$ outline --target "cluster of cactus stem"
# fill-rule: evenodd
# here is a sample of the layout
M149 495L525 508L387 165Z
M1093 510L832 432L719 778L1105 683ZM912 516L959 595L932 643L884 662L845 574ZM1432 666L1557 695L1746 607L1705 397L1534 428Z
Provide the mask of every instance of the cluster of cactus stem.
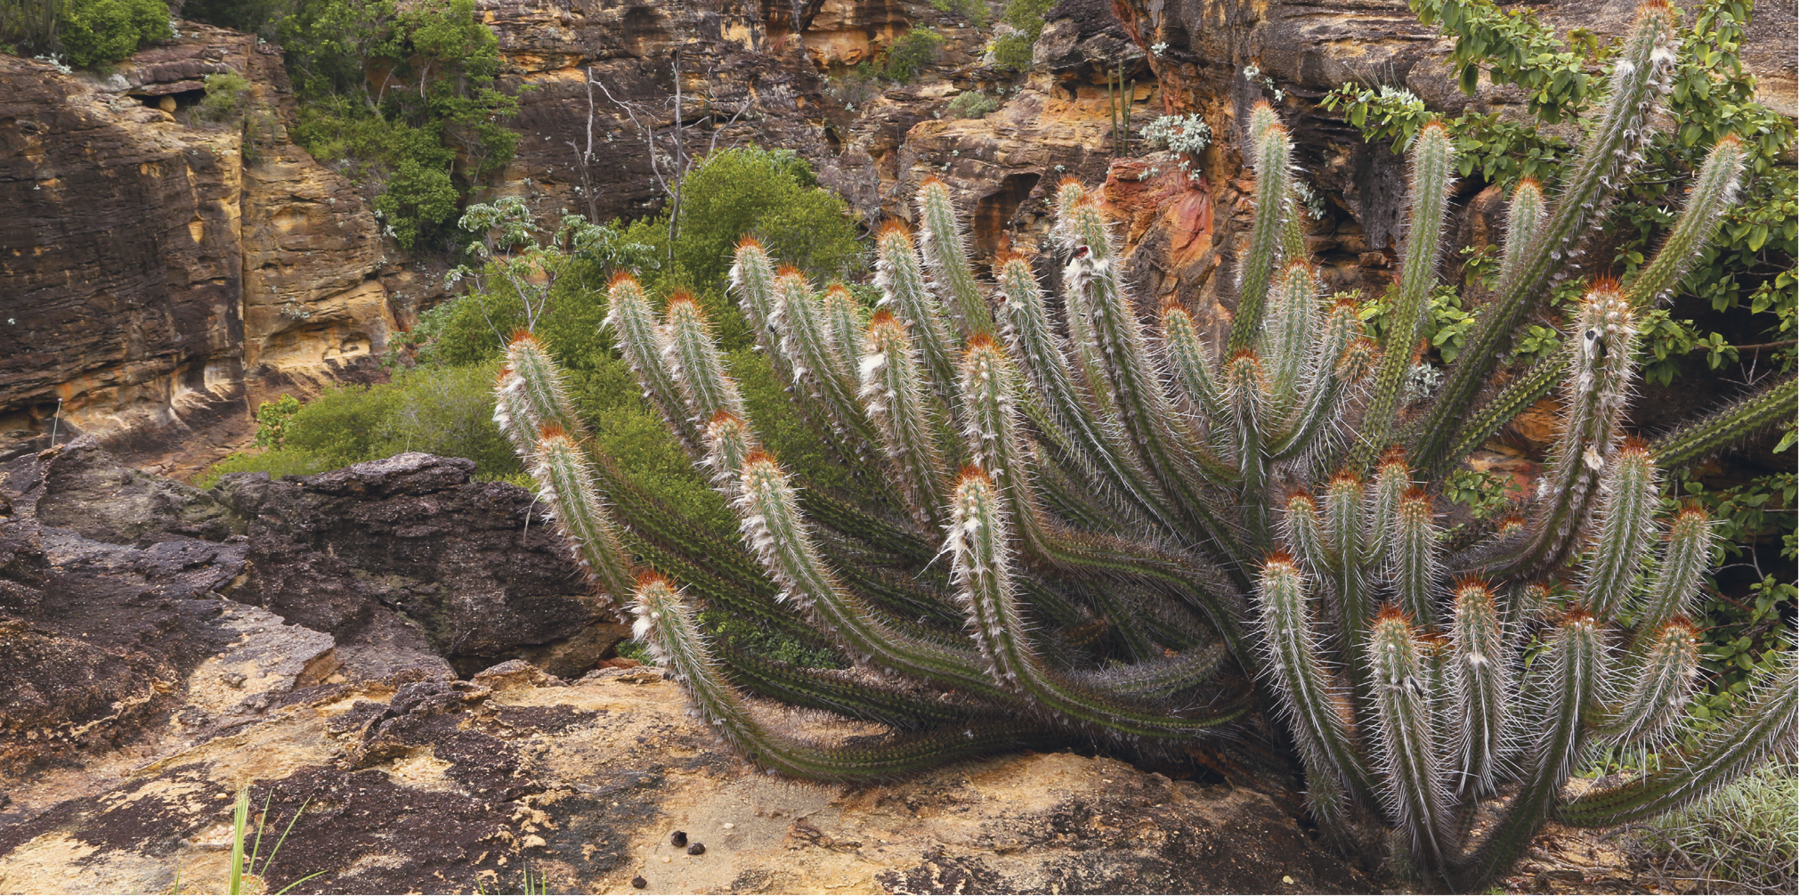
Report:
M1521 373L1507 364L1512 333L1580 259L1582 244L1637 161L1673 64L1674 12L1647 4L1612 74L1609 98L1554 200L1528 179L1513 194L1498 286L1439 394L1407 407L1402 394L1439 264L1454 157L1444 128L1425 126L1410 151L1411 216L1381 341L1366 337L1353 302L1327 300L1305 250L1288 133L1265 104L1250 115L1246 152L1257 174L1255 219L1240 266L1238 307L1220 351L1178 301L1147 325L1128 296L1107 219L1097 198L1071 181L1057 191L1054 239L1064 259L1060 325L1027 258L1002 253L987 283L975 275L947 186L928 180L919 192L919 233L893 223L878 234L875 310L836 285L823 293L747 238L737 249L730 287L801 420L854 475L852 493L802 486L764 444L699 303L676 293L660 313L630 276L614 280L606 322L649 401L740 523L737 538L679 517L631 480L587 438L545 350L527 333L511 342L496 413L597 590L634 615L637 635L685 688L699 717L758 767L802 778L879 781L978 754L1074 739L1151 752L1267 739L1290 750L1318 824L1353 844L1375 825L1393 829L1420 874L1455 887L1480 887L1508 869L1545 821L1605 826L1665 810L1710 791L1761 757L1793 747L1795 662L1761 678L1743 710L1686 751L1675 747L1701 661L1692 612L1716 537L1704 512L1691 506L1658 520L1658 478L1792 415L1792 379L1649 444L1626 436L1622 424L1637 365L1637 321L1673 290L1733 199L1744 149L1728 138L1711 152L1661 253L1625 282L1596 277L1572 316L1563 353ZM1539 489L1498 522L1451 525L1440 478L1526 406L1559 389L1565 417ZM711 638L695 623L699 604L835 647L845 668L798 668ZM885 742L817 743L770 721L745 692L891 726ZM1620 743L1662 749L1661 770L1569 799L1563 785L1587 749Z

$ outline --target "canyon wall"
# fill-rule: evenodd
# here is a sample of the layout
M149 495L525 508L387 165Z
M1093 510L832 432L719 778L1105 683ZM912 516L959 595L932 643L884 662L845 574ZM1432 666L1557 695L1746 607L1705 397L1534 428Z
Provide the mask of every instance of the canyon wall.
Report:
M0 221L0 442L0 458L81 434L99 436L141 460L221 441L246 429L245 416L258 400L283 391L312 391L323 381L356 375L384 345L392 322L380 274L385 260L375 222L354 188L286 140L277 111L289 101L279 49L234 32L184 24L180 38L140 53L108 75L65 72L46 62L0 56ZM210 124L193 115L207 75L228 72L248 77L248 122Z

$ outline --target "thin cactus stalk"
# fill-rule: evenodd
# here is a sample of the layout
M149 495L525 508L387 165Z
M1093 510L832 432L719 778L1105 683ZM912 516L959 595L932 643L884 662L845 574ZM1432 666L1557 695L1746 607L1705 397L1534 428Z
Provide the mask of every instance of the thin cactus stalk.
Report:
M1401 277L1390 297L1382 343L1382 354L1353 465L1366 466L1389 441L1389 425L1399 404L1402 382L1413 362L1414 346L1419 339L1428 309L1429 294L1436 281L1442 233L1455 158L1449 134L1441 124L1434 121L1422 128L1416 138L1411 158L1409 175L1412 197L1407 234L1401 250Z
M1222 346L1185 300L1166 301L1148 327L1129 297L1105 205L1073 180L1055 187L1052 244L1063 264L1064 300L1047 300L1031 260L1008 252L992 260L993 284L978 278L947 186L925 185L919 238L891 223L875 239L876 309L839 286L820 294L751 239L737 247L729 285L761 353L726 357L697 301L670 295L660 319L635 281L619 280L608 321L642 391L737 520L735 531L677 514L588 439L552 360L529 333L513 341L495 387L496 417L601 593L635 596L638 625L713 730L758 767L794 777L878 781L973 755L1077 739L1129 754L1176 755L1200 743L1268 780L1303 770L1308 810L1337 844L1376 843L1370 828L1392 828L1431 883L1480 890L1509 870L1547 821L1611 825L1704 796L1761 758L1794 750L1794 656L1689 752L1676 747L1700 654L1691 618L1717 534L1698 508L1656 518L1657 480L1793 417L1792 377L1646 446L1628 430L1639 321L1689 270L1737 192L1744 148L1728 138L1710 153L1662 250L1622 283L1596 277L1567 324L1563 351L1509 378L1500 375L1517 322L1538 311L1626 181L1671 66L1672 12L1650 0L1616 62L1611 92L1559 194L1525 182L1513 194L1498 288L1440 394L1418 415L1398 400L1443 246L1451 159L1442 129L1428 126L1412 148L1412 215L1382 344L1363 330L1354 299L1327 304L1305 252L1290 136L1267 104L1252 109L1246 131L1256 179L1252 227L1238 260L1239 303ZM1560 392L1563 426L1538 487L1500 519L1455 526L1444 477L1541 396ZM894 735L872 746L827 746L796 737L742 700L744 691L890 726ZM694 621L701 605L834 652L843 669L802 669L711 639ZM1662 770L1570 800L1563 791L1571 768L1591 745L1663 751ZM851 475L777 465L754 419L766 436L809 437ZM754 408L735 364L767 365L792 400Z

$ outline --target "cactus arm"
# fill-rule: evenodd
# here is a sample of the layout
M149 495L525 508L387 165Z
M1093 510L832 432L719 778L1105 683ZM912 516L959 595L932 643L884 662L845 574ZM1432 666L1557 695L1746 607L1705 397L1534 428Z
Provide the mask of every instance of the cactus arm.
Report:
M1727 135L1716 144L1701 167L1678 219L1651 261L1626 278L1623 285L1627 300L1636 311L1659 305L1672 294L1717 230L1724 214L1736 201L1745 154L1741 141L1734 135Z
M1355 475L1344 470L1333 477L1326 486L1323 511L1326 556L1334 560L1327 573L1337 599L1339 635L1345 640L1345 653L1353 682L1352 699L1360 705L1367 694L1364 640L1368 631L1372 600L1366 568L1369 536L1363 509L1365 486Z
M1596 538L1583 576L1582 589L1584 603L1602 619L1611 619L1627 608L1627 601L1636 588L1642 563L1655 536L1654 516L1657 499L1656 471L1647 451L1640 442L1628 441L1609 463L1601 484Z
M866 341L867 322L859 305L846 287L839 283L833 283L827 289L821 301L825 324L824 329L831 356L838 364L837 375L854 383L860 377L856 366L869 353Z
M1604 689L1606 656L1597 622L1583 611L1574 611L1560 623L1551 638L1550 651L1533 665L1544 670L1534 688L1550 715L1529 752L1527 774L1518 792L1505 804L1501 818L1478 847L1457 869L1457 883L1466 890L1480 887L1509 868L1527 851L1533 838L1553 812L1571 766L1583 743L1583 719Z
M1417 489L1407 492L1397 504L1392 520L1393 541L1387 560L1387 574L1400 609L1416 620L1420 629L1427 632L1435 631L1441 626L1435 600L1437 585L1443 574L1439 543L1440 530L1436 526L1430 495Z
M667 335L664 360L683 395L692 420L704 423L723 413L741 418L746 414L744 402L735 383L726 375L724 363L703 310L697 301L683 293L675 293L667 302L663 332Z
M1549 472L1539 486L1541 498L1532 511L1530 543L1501 568L1510 573L1544 568L1560 562L1579 542L1590 505L1602 473L1615 451L1624 409L1632 382L1637 334L1632 315L1613 284L1600 281L1588 293L1576 315L1565 406L1565 425L1554 448Z
M976 335L965 352L959 389L964 401L961 414L967 452L976 467L1002 488L1010 525L1015 527L1028 556L1049 566L1073 572L1106 577L1150 578L1202 607L1234 649L1240 646L1234 611L1227 599L1232 589L1224 574L1200 569L1171 554L1115 538L1076 535L1048 520L1037 493L1019 425L1016 377L1008 359L989 337Z
M1570 361L1566 354L1556 353L1537 361L1526 371L1513 380L1499 393L1463 420L1437 467L1426 471L1429 475L1435 476L1443 474L1443 467L1467 456L1532 405L1552 392L1566 374Z
M513 337L506 350L507 365L520 382L517 391L518 405L508 404L509 408L522 408L524 413L513 413L517 424L528 425L521 437L535 443L543 427L554 426L578 438L584 431L570 399L560 369L532 334L523 332Z
M603 505L593 487L593 477L585 458L573 440L558 427L548 426L539 440L534 455L537 462L530 471L537 484L539 496L552 506L555 524L575 550L578 563L602 592L606 600L616 606L622 605L634 582L630 561L623 548L617 524Z
M898 737L877 745L828 747L816 745L757 722L740 695L726 681L704 635L699 630L692 613L672 586L658 575L643 579L636 590L634 631L640 641L650 644L682 687L704 723L753 764L770 771L805 779L847 781L878 781L895 779L959 759L1013 748L1044 739L1043 730L1011 720L951 726L924 734Z
M788 476L766 453L754 453L742 469L741 493L734 502L746 543L782 591L781 598L794 604L841 649L861 661L947 684L990 699L1004 696L985 673L981 659L974 653L900 631L880 618L856 596L844 589L825 565L801 511Z
M713 644L720 669L732 683L756 694L865 721L875 722L905 731L917 732L948 725L963 724L994 707L963 699L947 699L944 694L871 675L866 670L803 667L771 658L759 652L737 648L722 641Z
M879 436L878 442L898 472L898 484L917 522L935 528L943 523L943 491L949 475L939 454L927 403L927 389L905 327L884 309L874 316L865 341L871 351L860 362L861 385L860 396Z
M919 247L934 280L948 297L948 309L958 325L958 334L964 340L977 333L990 333L994 330L991 313L974 278L966 248L967 236L956 214L948 186L936 178L928 178L921 185L917 200L923 223L920 233Z
M1698 682L1700 654L1697 632L1685 617L1677 617L1644 634L1648 645L1640 649L1627 673L1633 679L1623 695L1624 700L1597 731L1620 743L1644 742L1665 730L1683 712Z
M1057 441L1068 446L1080 466L1114 504L1129 507L1159 523L1166 533L1180 531L1164 495L1137 464L1116 431L1099 423L1084 402L1066 366L1066 357L1052 328L1043 297L1027 260L1011 255L1001 261L1002 333L1027 380L1041 397L1052 422L1063 433Z
M1516 279L1521 268L1526 264L1531 241L1542 227L1546 211L1545 199L1540 183L1533 177L1523 177L1515 187L1509 204L1499 277L1504 281Z
M1476 581L1465 581L1456 588L1450 622L1450 634L1454 674L1457 754L1459 758L1457 792L1478 797L1493 794L1498 783L1502 759L1511 747L1513 690L1511 658L1508 641L1499 619L1493 593L1486 584Z
M1162 326L1164 354L1178 393L1211 425L1220 425L1227 415L1225 408L1222 388L1213 374L1214 363L1207 345L1200 337L1191 315L1178 301L1171 300L1162 307Z
M1222 553L1242 566L1243 558L1236 534L1213 505L1205 491L1205 458L1190 457L1180 451L1170 425L1176 414L1149 359L1148 347L1123 288L1104 218L1092 200L1076 203L1065 226L1071 257L1064 276L1073 298L1070 317L1088 316L1101 352L1102 369L1116 397L1121 421L1132 444L1140 450L1140 459L1166 492L1184 497L1181 508L1190 514L1197 535L1222 547Z
M1410 159L1411 204L1408 229L1402 248L1402 271L1398 286L1392 294L1382 340L1382 355L1352 461L1353 468L1366 469L1390 440L1392 423L1399 406L1401 388L1427 315L1430 292L1435 280L1454 165L1454 152L1449 134L1439 121L1426 124L1416 136Z
M1252 111L1251 141L1256 175L1253 223L1248 245L1240 261L1238 272L1239 300L1228 338L1227 351L1234 352L1250 349L1262 324L1263 310L1274 269L1280 260L1285 218L1290 211L1289 202L1292 190L1292 144L1287 129L1270 115ZM1259 109L1267 104L1258 102Z
M1182 718L1146 705L1134 705L1113 695L1091 692L1052 672L1029 645L1030 620L1026 619L1015 588L1009 524L1004 502L985 473L972 468L964 473L952 490L952 520L946 539L946 551L952 557L952 571L969 620L968 627L995 677L1008 691L1027 699L1052 716L1130 736L1190 739L1243 713L1243 706L1204 718Z
M1613 788L1589 792L1559 808L1557 821L1579 827L1612 826L1666 812L1701 798L1734 779L1744 769L1768 755L1793 755L1795 745L1796 705L1800 700L1800 681L1796 677L1796 654L1789 650L1779 667L1759 675L1747 706L1707 736L1697 750L1660 770Z
M1243 351L1231 358L1224 367L1221 377L1234 443L1231 447L1238 461L1239 492L1237 496L1248 530L1248 538L1255 543L1265 543L1269 530L1267 489L1269 472L1264 446L1266 431L1273 413L1269 385L1264 376L1264 368L1255 352Z
M1591 226L1600 220L1614 190L1620 186L1630 164L1640 158L1638 148L1654 129L1649 125L1666 87L1675 59L1672 47L1677 15L1667 3L1645 3L1612 73L1611 87L1601 120L1594 125L1567 176L1556 206L1525 251L1524 262L1511 278L1502 279L1418 429L1413 452L1425 469L1438 469L1457 420L1474 401L1496 366L1505 362L1521 319L1547 294L1546 288L1579 249L1579 244Z
M861 455L854 446L879 444L879 438L857 397L856 378L849 374L849 365L838 356L827 334L822 305L801 273L789 270L779 275L775 286L780 309L781 350L789 359L796 388L810 391L821 400L833 433L849 442L841 456L854 457Z
M1344 300L1335 304L1325 315L1311 365L1295 385L1301 396L1278 433L1272 438L1269 450L1271 460L1286 460L1308 452L1321 457L1328 453L1326 428L1341 409L1347 388L1360 382L1365 374L1363 343L1368 342L1360 338L1361 328L1354 303Z
M1690 506L1679 511L1671 522L1665 546L1646 592L1644 607L1638 624L1641 630L1652 631L1671 619L1688 615L1694 598L1699 592L1704 574L1710 566L1712 549L1715 542L1715 527L1702 507Z
M1350 715L1347 701L1330 685L1330 677L1320 656L1323 645L1309 614L1306 578L1289 556L1277 553L1264 563L1257 584L1258 633L1264 650L1264 673L1273 680L1282 710L1300 743L1309 773L1316 770L1315 785L1329 781L1332 787L1365 795L1371 791L1367 772L1357 754L1345 721Z
M928 288L911 235L902 223L892 222L883 228L877 239L875 284L882 294L878 306L887 309L903 322L916 343L925 371L942 406L939 410L946 417L955 403L954 388L956 373L951 338L944 324L942 306Z
M532 461L537 434L541 427L524 393L525 381L507 364L497 377L494 389L496 404L493 420L511 445L523 465L528 466Z
M746 236L738 245L734 253L734 262L728 273L728 282L740 308L746 316L760 342L766 346L772 320L777 313L775 293L776 268L771 258L755 238Z
M1413 475L1404 454L1397 449L1392 449L1383 456L1367 489L1364 517L1366 554L1368 562L1382 569L1391 569L1393 561L1392 557L1397 541L1397 533L1391 523L1399 514L1402 501L1414 487Z
M1447 838L1449 797L1444 784L1446 776L1434 743L1436 731L1428 672L1415 631L1403 613L1391 608L1376 618L1367 642L1368 662L1374 683L1379 765L1383 775L1382 801L1389 814L1409 833L1415 857L1428 857L1433 866L1441 870L1450 854Z
M608 313L601 324L603 329L610 328L614 332L618 349L632 371L647 401L660 415L690 457L700 458L702 448L692 413L664 358L666 341L644 292L635 279L628 276L616 277L608 292Z
M1256 355L1261 359L1268 377L1271 402L1270 421L1286 417L1297 396L1303 395L1302 380L1316 349L1315 339L1319 321L1318 288L1315 273L1303 256L1291 256L1285 268L1275 279L1271 289L1265 322L1256 344Z
M1794 420L1794 409L1800 397L1800 380L1789 377L1712 415L1657 439L1650 447L1658 467L1668 471L1681 470L1720 453L1753 435Z

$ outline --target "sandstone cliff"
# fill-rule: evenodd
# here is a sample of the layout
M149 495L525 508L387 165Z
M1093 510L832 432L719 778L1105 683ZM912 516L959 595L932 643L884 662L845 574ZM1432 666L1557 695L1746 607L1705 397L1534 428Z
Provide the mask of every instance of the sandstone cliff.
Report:
M374 218L350 185L287 141L276 112L288 99L279 50L237 33L186 24L179 39L141 52L108 76L59 72L49 64L0 55L0 209L0 388L0 457L47 444L49 435L94 434L147 460L169 449L225 441L246 428L247 410L266 397L351 374L384 346L392 320L385 289L376 277L385 262ZM191 109L204 94L203 76L227 71L250 78L251 126L201 123Z

